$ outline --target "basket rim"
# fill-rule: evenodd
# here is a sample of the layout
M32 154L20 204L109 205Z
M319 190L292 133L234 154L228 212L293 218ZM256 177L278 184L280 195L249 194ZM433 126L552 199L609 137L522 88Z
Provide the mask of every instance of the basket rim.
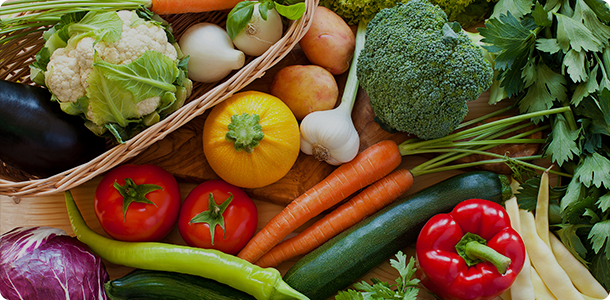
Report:
M113 146L102 154L88 162L49 177L17 181L9 179L0 178L0 195L10 196L14 198L49 195L65 191L82 184L108 171L129 159L134 157L153 144L196 117L201 115L208 109L223 101L241 90L256 79L264 76L267 70L279 62L292 50L309 28L319 0L305 0L306 10L301 18L291 23L281 39L260 56L254 58L230 77L220 82L210 90L199 96L192 96L185 105L159 122L147 128L124 143Z

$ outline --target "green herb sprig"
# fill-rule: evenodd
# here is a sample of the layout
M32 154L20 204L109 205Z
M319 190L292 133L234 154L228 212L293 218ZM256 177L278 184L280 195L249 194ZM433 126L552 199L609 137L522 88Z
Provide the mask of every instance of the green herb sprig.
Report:
M406 255L400 251L396 255L397 260L390 259L391 266L399 272L399 276L396 280L396 284L392 285L375 278L371 278L372 285L365 281L353 284L354 289L348 289L344 291L340 291L335 298L337 300L360 300L367 299L406 300L416 300L419 292L418 284L421 280L413 278L416 271L414 257L410 258L408 264Z

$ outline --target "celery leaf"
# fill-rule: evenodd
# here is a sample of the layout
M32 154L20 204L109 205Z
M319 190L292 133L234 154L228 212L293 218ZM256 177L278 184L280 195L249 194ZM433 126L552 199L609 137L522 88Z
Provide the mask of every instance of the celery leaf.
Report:
M517 18L521 18L522 16L527 14L531 12L532 8L532 0L499 0L495 5L493 12L490 18L496 18L503 14L505 15L510 13Z
M527 90L527 94L522 98L519 103L521 113L528 112L535 112L549 109L553 106L555 101L561 102L567 99L567 82L564 76L554 71L543 63L538 63L535 69L534 82ZM537 122L541 121L543 117L533 119L533 121Z
M588 80L588 68L586 68L587 64L585 64L586 54L584 51L577 51L571 48L566 54L563 61L563 65L567 73L570 77L572 81L576 83L580 82L584 82Z
M603 248L606 255L606 258L610 260L610 220L604 220L594 224L588 236L592 244L592 247L596 254Z
M594 186L598 188L602 186L609 188L610 186L610 175L607 170L610 170L610 160L597 152L587 155L583 158L574 175L574 179L578 180L584 184L588 188Z
M531 17L521 21L517 19L510 12L506 15L501 15L496 18L488 19L485 23L485 27L478 29L483 38L481 41L486 45L481 46L491 53L495 54L494 68L500 71L501 88L502 86L509 97L519 94L525 87L523 76L524 69L528 63L536 47L536 33L537 27Z
M606 212L610 207L610 192L600 197L596 203L596 205L603 211L601 212Z
M557 115L553 129L550 134L552 138L545 149L545 154L551 157L551 160L556 163L561 167L564 162L572 160L576 154L576 156L580 155L580 150L576 142L580 132L577 130L571 131L565 119L562 115Z
M371 300L416 300L419 292L418 285L420 279L413 278L416 271L414 258L412 256L407 264L406 255L399 251L396 255L396 260L390 258L390 265L399 272L399 278L396 279L396 285L391 285L387 282L383 282L376 278L371 278L372 285L365 281L359 282L354 284L352 289L341 291L335 296L335 300L360 300L364 299Z
M557 20L557 40L562 50L567 51L571 48L577 51L598 51L601 49L601 45L597 39L594 39L591 30L578 20L559 13L554 13Z

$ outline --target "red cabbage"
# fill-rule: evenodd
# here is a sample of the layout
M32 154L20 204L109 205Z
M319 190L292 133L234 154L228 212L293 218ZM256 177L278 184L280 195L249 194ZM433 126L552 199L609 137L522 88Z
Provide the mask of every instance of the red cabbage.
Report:
M49 227L19 227L3 234L0 238L0 294L7 299L107 299L104 289L104 283L110 279L100 257L90 252L87 246L76 239L67 235L63 230Z

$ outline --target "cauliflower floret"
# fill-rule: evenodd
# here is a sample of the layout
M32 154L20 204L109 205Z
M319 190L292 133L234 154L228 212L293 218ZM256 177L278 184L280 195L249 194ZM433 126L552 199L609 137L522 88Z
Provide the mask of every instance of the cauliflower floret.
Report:
M168 42L165 31L160 27L149 23L141 24L132 27L132 16L133 12L129 11L119 11L117 13L123 22L123 32L120 40L115 43L110 44L100 43L95 47L101 59L108 62L116 64L127 64L139 58L145 51L152 50L157 51L163 54L173 60L177 59L177 52L174 46Z
M157 96L155 97L149 98L141 101L136 104L136 106L141 115L144 116L154 112L159 105L161 98L162 97Z
M56 96L60 102L76 102L78 98L83 97L86 93L86 80L92 69L94 52L92 45L94 40L91 38L84 38L73 48L69 46L65 48L60 48L53 52L45 74L45 84Z
M60 102L76 102L78 98L84 96L88 85L87 80L93 67L93 59L96 51L99 58L107 62L115 64L127 64L136 60L146 51L151 50L159 52L175 61L178 55L175 47L168 42L165 31L160 27L150 23L139 23L135 27L131 27L133 12L125 10L116 12L123 22L123 27L121 37L117 42L108 44L102 41L94 45L94 39L89 37L83 38L73 47L60 48L53 52L45 74L45 84L56 96ZM155 111L160 101L160 97L153 97L137 103L138 109L142 117Z

